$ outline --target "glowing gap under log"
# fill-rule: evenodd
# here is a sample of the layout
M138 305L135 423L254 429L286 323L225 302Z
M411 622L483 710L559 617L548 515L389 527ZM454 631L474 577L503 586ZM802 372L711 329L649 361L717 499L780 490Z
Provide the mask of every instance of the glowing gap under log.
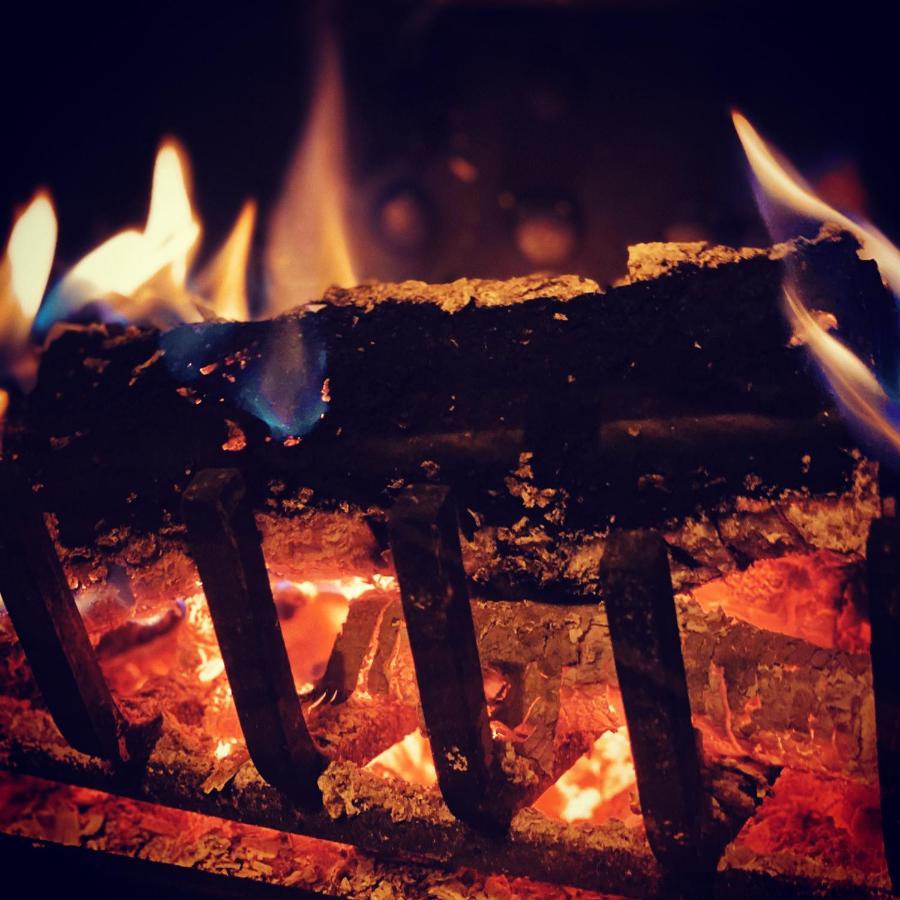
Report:
M322 801L316 781L325 764L308 731L300 707L270 585L259 534L241 473L235 469L205 469L197 474L184 494L183 507L192 553L197 563L248 751L261 776L301 805L316 806Z
M37 683L57 727L71 745L82 752L120 764L139 762L147 757L159 732L162 717L158 715L142 722L130 722L116 704L98 664L85 627L29 483L8 466L0 470L0 591Z
M502 784L493 757L493 746L478 650L460 546L456 508L448 487L433 485L411 485L398 498L389 514L390 539L425 722L431 743L439 786L449 809L462 821L486 831L507 831L512 812L501 802Z

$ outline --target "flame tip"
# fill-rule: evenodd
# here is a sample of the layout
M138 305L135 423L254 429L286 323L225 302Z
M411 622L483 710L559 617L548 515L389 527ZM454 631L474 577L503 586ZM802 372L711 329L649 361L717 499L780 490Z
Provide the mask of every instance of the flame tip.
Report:
M55 206L53 199L51 190L46 185L41 185L36 188L28 205L31 205L35 203L48 203L51 207Z

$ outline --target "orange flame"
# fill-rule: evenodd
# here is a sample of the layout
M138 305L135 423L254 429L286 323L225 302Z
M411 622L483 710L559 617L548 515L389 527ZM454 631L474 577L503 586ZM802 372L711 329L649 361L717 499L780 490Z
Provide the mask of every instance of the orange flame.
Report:
M192 204L190 170L187 154L174 139L166 139L160 147L155 162L147 220L143 231L128 229L114 235L83 257L48 295L37 321L39 331L45 333L56 320L69 316L87 304L98 301L105 303L110 318L163 328L212 316L233 319L248 319L246 274L257 209L253 201L246 202L225 244L190 288L187 273L200 241L202 226Z
M785 310L797 338L808 347L829 383L836 398L851 419L868 433L895 450L900 450L900 430L895 402L889 397L875 375L857 355L827 331L805 305L792 287L785 286ZM801 216L836 223L859 239L863 256L876 260L882 277L895 296L900 297L900 250L872 225L855 221L822 201L761 137L745 117L736 111L732 111L733 122L756 179L767 199Z
M307 301L319 298L327 287L334 285L346 287L356 283L348 237L346 209L346 146L343 91L338 50L333 37L329 35L323 41L316 89L306 129L298 147L279 202L271 218L266 256L270 312L277 313Z
M4 438L4 424L10 401L9 391L0 388L0 460L3 456ZM2 596L0 596L0 610L3 610L3 605Z
M193 211L190 198L187 157L175 141L166 140L157 155L153 176L150 206L144 231L130 229L119 232L82 258L51 292L38 320L45 331L55 320L76 311L89 302L101 300L111 301L116 316L130 322L145 322L163 327L182 321L198 321L200 316L185 286L187 266L200 237L201 227Z
M35 333L44 337L56 321L70 317L94 302L102 318L166 328L215 316L235 321L249 318L246 276L257 209L253 201L246 202L226 242L200 275L189 281L189 270L203 231L192 202L189 164L185 152L174 139L162 142L155 161L147 219L143 230L127 229L117 233L86 254L44 298L56 237L56 220L48 196L38 193L14 229L0 275L0 358L9 373L9 357L22 355L34 316ZM339 57L334 39L329 34L323 42L317 84L307 125L272 220L265 262L270 286L269 312L277 312L320 295L331 284L346 286L356 283L347 236L344 106Z
M57 234L57 222L51 198L46 191L40 190L34 196L28 205L17 218L13 226L0 270L0 315L5 326L10 315L17 311L30 329L30 324L40 305L48 280L54 256Z
M257 211L255 202L251 200L245 203L227 239L217 254L197 279L196 287L207 300L213 312L222 318L241 322L250 318L246 287L246 276Z

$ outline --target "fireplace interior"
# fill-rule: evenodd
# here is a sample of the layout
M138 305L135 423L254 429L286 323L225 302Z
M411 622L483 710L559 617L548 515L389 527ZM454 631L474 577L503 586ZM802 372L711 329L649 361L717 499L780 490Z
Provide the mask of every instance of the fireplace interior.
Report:
M900 525L897 509L900 252L867 218L896 233L900 199L878 111L890 82L880 34L799 8L779 26L762 4L724 13L705 4L501 3L389 3L377 12L336 4L210 14L161 9L136 35L132 13L67 12L45 29L47 66L15 107L23 139L12 142L5 205L15 212L0 272L0 852L9 871L55 890L76 878L103 895L562 898L681 896L886 897L900 889ZM825 77L820 61L840 35L852 78ZM153 173L148 214L121 188ZM113 124L100 85L133 103ZM784 139L805 179L754 128ZM111 236L105 217L141 225ZM20 12L15 31L35 34L38 23ZM25 64L25 38L3 65Z

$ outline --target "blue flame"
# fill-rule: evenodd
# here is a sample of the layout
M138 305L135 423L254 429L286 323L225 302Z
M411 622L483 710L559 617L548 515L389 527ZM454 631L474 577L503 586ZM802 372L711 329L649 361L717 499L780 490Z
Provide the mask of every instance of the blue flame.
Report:
M323 385L326 375L327 354L323 343L311 328L303 328L298 319L289 318L275 321L262 349L262 357L259 369L253 376L241 380L235 401L239 407L254 415L265 423L273 437L281 439L306 435L326 413L327 405L323 398Z
M91 282L64 277L56 283L46 295L34 319L32 334L36 340L43 340L55 322L70 320L77 315L78 320L124 323L124 317L116 312L114 305L98 301L92 302L96 294L96 290Z
M327 372L327 354L324 342L310 316L303 318L287 317L270 321L260 327L261 344L244 355L243 365L228 367L230 379L216 382L225 401L261 420L274 438L280 440L307 435L326 413L327 404L323 397L323 386ZM210 362L218 362L235 349L245 346L250 326L232 323L197 327L186 326L162 334L160 340L166 366L174 379L184 385L197 383L201 377L201 368Z

